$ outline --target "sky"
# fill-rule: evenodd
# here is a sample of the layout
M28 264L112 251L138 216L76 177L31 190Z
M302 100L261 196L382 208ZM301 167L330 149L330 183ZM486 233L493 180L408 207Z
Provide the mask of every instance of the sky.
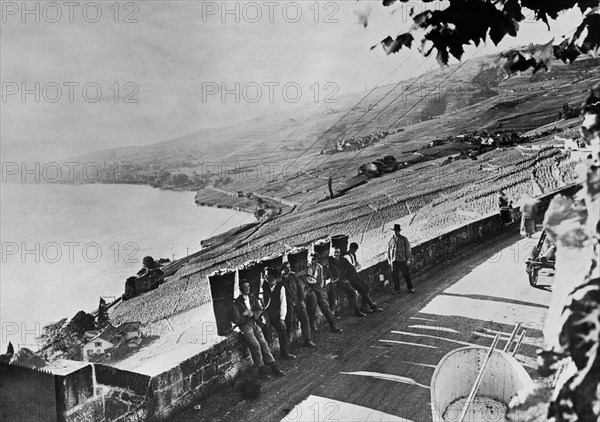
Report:
M63 159L98 150L117 147L147 145L187 135L203 128L221 127L300 105L309 105L414 76L438 67L434 58L424 59L416 49L386 56L381 47L369 49L388 35L404 32L410 27L409 9L424 10L423 2L414 1L384 8L380 1L353 0L337 1L173 1L115 2L110 0L93 2L3 2L0 26L0 78L2 82L2 100L0 104L0 152L3 161ZM524 22L518 38L507 38L498 47L466 48L465 58L493 53L512 46L547 42L573 30L580 21L580 12L573 10L563 15L547 29L544 23ZM359 22L359 15L369 15L367 28Z

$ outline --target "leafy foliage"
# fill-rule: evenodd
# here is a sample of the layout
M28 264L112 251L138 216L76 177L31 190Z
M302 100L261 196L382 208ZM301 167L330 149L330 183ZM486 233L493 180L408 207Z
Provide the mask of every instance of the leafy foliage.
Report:
M59 321L47 324L43 328L42 334L40 336L39 340L44 344L43 348L51 348L57 351L65 351L69 349L65 341L63 333L63 328L67 322L67 318L64 318Z
M59 352L67 352L75 346L77 346L84 337L86 331L93 330L97 328L94 316L84 311L79 311L67 324L67 318L64 318L59 321L47 324L43 327L43 331L38 340L42 343L42 348L45 352L44 354L48 357Z
M46 362L39 356L33 353L30 349L26 348L20 348L18 352L12 357L10 363L39 368L46 366Z
M398 36L394 39L388 35L385 39L381 41L381 46L382 45L387 54L394 53L400 50L404 46L411 49L412 42L414 38L410 33L406 33ZM378 46L377 45L370 48L373 49Z
M97 326L100 330L101 329L105 327L109 324L110 320L108 313L106 301L102 298L100 298L99 307L98 306Z
M12 344L13 343L9 341L9 343L7 347L7 350L5 354L0 355L0 363L9 363L12 358L14 354L14 348Z
M587 13L571 38L566 39L555 46L554 40L540 47L537 52L528 54L518 51L507 52L503 57L506 61L504 68L507 72L512 73L532 68L535 72L543 68L547 69L549 61L555 58L570 63L582 54L596 55L600 46L600 14L597 0L565 0L557 1L535 0L449 0L449 6L443 10L428 10L413 16L415 28L409 32L401 34L394 38L388 36L380 42L387 54L395 53L403 47L411 48L413 37L411 32L417 28L425 31L421 44L421 50L425 56L429 56L436 49L439 65L447 65L450 55L461 61L466 44L478 46L489 39L496 45L507 36L516 36L521 22L525 19L523 9L529 9L535 13L535 18L544 22L549 26L548 20L557 18L560 13L576 7L583 13ZM398 1L405 3L409 0L383 0L383 6L390 6ZM423 0L427 2L434 0Z
M184 186L189 184L190 180L188 175L184 173L173 174L169 179L169 181L175 186Z
M85 331L92 330L96 328L95 320L94 316L84 311L79 311L71 320L66 327L67 334L71 336L75 336L79 338L83 338Z

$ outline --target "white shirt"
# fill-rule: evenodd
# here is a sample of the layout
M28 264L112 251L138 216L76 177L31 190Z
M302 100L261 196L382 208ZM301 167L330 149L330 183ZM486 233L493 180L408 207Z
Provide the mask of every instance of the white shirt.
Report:
M283 285L280 291L280 320L285 320L285 318L287 314L287 304L285 288ZM268 285L271 292L273 291L273 289L269 283Z
M280 309L280 320L285 320L285 318L287 314L287 304L285 287L282 286L281 290L280 291L280 304L281 302Z
M348 262L350 262L355 269L358 270L360 269L360 265L357 260L356 255L353 253L349 252L345 255L344 256Z
M243 295L245 306L246 304L247 309L252 311L250 302L249 295Z

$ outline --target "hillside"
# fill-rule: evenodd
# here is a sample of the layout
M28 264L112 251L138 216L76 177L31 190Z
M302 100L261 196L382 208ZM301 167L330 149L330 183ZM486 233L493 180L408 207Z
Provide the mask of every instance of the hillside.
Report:
M326 178L333 177L334 189L341 189L356 172L360 164L390 154L398 156L417 151L429 141L474 130L515 130L523 132L554 122L563 104L580 105L600 64L600 60L581 60L569 66L556 63L550 72L533 75L528 73L505 80L498 70L489 67L498 57L491 56L471 60L445 69L435 68L418 78L376 88L366 96L367 92L341 97L339 103L297 108L291 111L276 113L225 128L202 130L187 136L144 147L129 147L103 151L76 158L81 161L134 163L135 173L127 173L121 182L145 183L168 188L173 187L197 190L206 186L213 186L231 193L252 192L286 200L291 204L314 203L327 195ZM336 145L346 140L384 132L391 132L358 151L335 151ZM213 192L199 191L197 202L216 206L222 198ZM245 200L236 207L247 210L249 203ZM410 160L411 156L403 156L403 161ZM235 207L229 198L227 206Z
M559 67L544 75L525 75L500 83L493 89L496 93L469 105L474 97L452 99L443 114L425 119L419 114L421 121L403 126L401 132L391 134L368 148L331 154L320 154L327 145L326 136L305 153L276 149L267 158L281 160L282 165L295 161L312 170L291 175L288 179L250 180L239 178L221 189L227 192L258 192L291 201L296 206L283 206L279 215L260 223L206 242L206 248L175 264L168 270L169 278L158 289L114 306L111 316L115 321L139 320L152 335L180 338L198 324L195 315L201 315L201 321L211 321L210 298L206 276L214 270L234 267L273 253L282 253L295 246L308 246L318 239L341 233L360 243L359 259L365 266L382 259L391 224L400 222L412 243L432 238L449 229L497 211L496 191L503 188L516 204L526 194L533 196L576 182L575 164L563 150L550 146L556 143L550 132L555 128L575 137L580 118L554 122L563 104L579 105L592 84L597 80L598 60L581 63L573 68ZM425 146L432 140L483 129L526 132L537 137L527 139L526 148L491 148L472 159L457 153L465 145L452 141L431 149ZM334 189L348 185L349 180L355 178L359 164L390 154L410 165L377 178L368 178L334 199L326 200L328 190L325 176L333 176ZM382 106L379 115L369 123L368 132L386 130L392 120L402 116ZM241 157L248 147L245 143L226 157ZM213 189L199 190L196 201L203 201ZM422 104L415 100L416 107L409 106L405 118L409 118ZM471 67L471 75L479 75L481 62ZM422 106L419 113L439 109L432 106ZM270 138L261 145L278 145ZM236 195L222 193L234 203ZM426 78L440 78L443 71ZM173 328L175 318L183 327ZM138 364L129 361L126 367L133 368ZM341 134L344 130L333 126L336 133ZM455 160L448 160L447 154L452 154ZM444 74L450 79L451 68ZM261 159L257 152L252 158ZM360 112L352 110L358 118Z

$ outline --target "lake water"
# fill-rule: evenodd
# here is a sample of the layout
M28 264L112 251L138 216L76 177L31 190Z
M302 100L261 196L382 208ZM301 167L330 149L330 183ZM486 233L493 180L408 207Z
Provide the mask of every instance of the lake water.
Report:
M141 185L101 185L17 184L3 183L0 190L2 252L0 298L0 316L2 324L1 353L5 353L7 342L37 350L35 339L45 323L71 317L79 310L90 311L97 308L100 296L119 296L123 293L126 277L137 274L144 256L149 255L155 258L178 258L199 250L201 240L254 220L252 215L231 210L195 206L193 192L164 191Z

